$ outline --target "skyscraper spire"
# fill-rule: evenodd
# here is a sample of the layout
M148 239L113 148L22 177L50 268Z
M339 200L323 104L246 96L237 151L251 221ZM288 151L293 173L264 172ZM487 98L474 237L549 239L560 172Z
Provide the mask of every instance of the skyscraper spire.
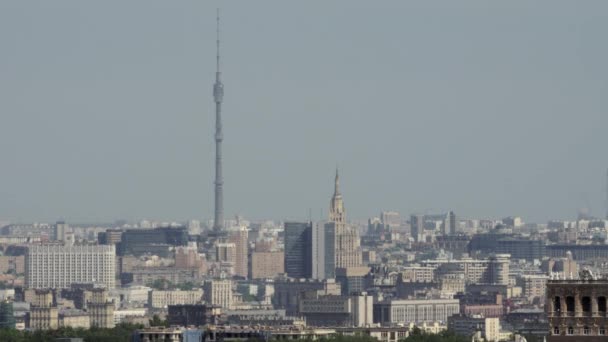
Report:
M339 188L339 175L338 170L336 167L335 186L334 193L332 197L330 202L329 221L336 223L336 231L342 231L344 227L345 221L345 212L343 200Z
M215 136L216 148L215 171L215 200L214 223L213 229L216 231L221 231L224 227L223 198L223 185L221 144L223 139L221 119L221 106L223 99L224 90L221 80L220 61L219 8L217 10L217 31L216 46L217 50L216 59L217 66L216 73L216 78L213 90L214 101L216 108L216 129Z
M335 187L334 196L338 196L340 195L339 186L339 172L337 166L336 168L335 183Z

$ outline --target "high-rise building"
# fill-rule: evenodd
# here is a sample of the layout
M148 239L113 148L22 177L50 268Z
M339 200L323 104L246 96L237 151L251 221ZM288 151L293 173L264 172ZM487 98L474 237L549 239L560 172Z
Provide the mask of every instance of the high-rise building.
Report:
M203 287L204 297L206 304L219 306L225 309L229 309L233 307L233 302L232 281L228 279L214 279L205 281Z
M73 246L51 245L39 245L35 246L29 246L25 257L26 275L25 279L26 287L38 289L43 288L69 288L72 283L91 283L100 284L109 289L115 288L115 247L111 245L77 245Z
M446 215L445 219L442 225L442 234L445 235L452 235L456 234L456 224L457 226L456 217L454 213L455 212L449 211Z
M341 284L342 295L352 295L350 294L365 292L368 286L368 276L370 272L371 268L366 266L358 266L360 267L341 268L337 268L335 278L337 282Z
M316 279L329 279L334 277L335 265L335 249L336 245L335 223L331 222L318 222L314 224L312 232L312 277Z
M284 225L284 235L285 245L284 258L285 272L289 277L296 278L312 278L312 222L286 222Z
M196 271L200 276L205 272L206 266L205 259L203 255L199 254L195 242L191 245L187 246L181 246L176 248L175 255L175 267L179 269L186 269Z
M396 229L400 227L401 225L401 217L399 212L389 211L383 211L382 213L381 211L380 219L385 229Z
M47 289L41 289L39 290L35 290L34 299L31 303L29 318L29 327L33 330L39 330L58 329L58 309L53 300L53 294L51 290Z
M119 255L133 255L138 256L150 253L164 257L168 257L170 247L179 246L186 246L188 243L188 229L185 227L161 227L152 229L129 229L122 233L121 240L117 247Z
M215 249L216 261L221 263L233 268L236 263L236 244L233 242L219 242L215 244Z
M15 320L12 301L4 300L0 302L0 329L15 329Z
M115 326L114 321L114 309L115 305L113 301L108 299L108 293L106 289L100 288L96 288L89 290L91 294L89 302L87 304L87 309L89 313L90 320L90 324L92 327L105 328L112 328Z
M230 240L235 244L236 250L235 271L235 275L245 278L247 278L248 272L248 232L247 228L243 227L239 227L237 230L231 233Z
M68 225L64 222L66 221L57 221L55 225L53 227L53 235L52 239L56 241L65 241L65 234L68 227Z
M99 232L98 235L98 244L108 245L113 244L111 245L116 245L121 242L122 235L123 231L120 229L109 229L104 232Z
M335 235L335 268L357 267L362 265L362 253L360 243L359 231L346 226L346 213L342 196L339 187L339 174L337 169L336 171L334 193L330 202L329 218L329 222L333 223Z
M422 215L411 215L410 219L411 235L415 242L423 242L424 236L424 216Z
M280 262L284 259L284 252L280 251L276 251L258 252L254 251L251 255L251 270L250 279L256 279L273 278L285 272L284 269L284 262Z

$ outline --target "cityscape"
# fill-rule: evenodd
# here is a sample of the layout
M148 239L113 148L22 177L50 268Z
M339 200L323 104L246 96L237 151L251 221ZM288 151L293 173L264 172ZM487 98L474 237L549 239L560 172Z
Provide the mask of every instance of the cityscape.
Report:
M462 165L485 170L507 168L513 177L503 183L504 200L487 198L488 205L505 204L486 214L483 196L471 192L446 195L454 188L443 180L418 178L407 180L413 184L408 205L385 203L382 185L402 182L381 170L399 168L398 159L407 162L398 173L420 177L424 163L407 154L396 156L383 148L372 163L362 157L360 165L338 155L334 161L321 163L299 148L293 155L311 168L281 173L282 180L261 185L269 193L255 193L255 208L274 205L266 197L284 190L287 196L271 199L289 207L298 197L323 198L323 202L292 209L283 216L259 218L252 210L234 205L239 200L234 181L256 183L254 160L236 152L239 144L264 147L263 139L246 141L233 135L237 102L238 75L225 78L235 63L248 63L248 55L232 56L235 30L244 14L213 6L193 15L208 30L204 53L213 64L195 66L213 74L212 83L196 88L198 115L208 121L197 137L212 145L189 156L213 170L208 182L213 189L190 183L183 188L206 189L197 203L162 193L168 183L187 174L176 171L149 183L154 197L163 197L174 205L200 207L200 213L179 219L151 207L147 218L129 212L127 188L114 194L125 210L118 212L99 205L77 214L65 204L65 212L53 212L54 220L42 220L48 209L11 193L12 182L28 182L29 170L18 176L0 176L3 185L0 219L0 342L38 341L79 342L95 341L166 342L319 340L324 341L398 342L441 341L463 342L608 341L608 165L593 171L594 195L575 195L561 188L560 197L570 197L570 212L564 212L562 198L554 200L561 214L550 218L553 192L537 197L524 192L546 176L519 160L479 156L471 163L464 151L445 157L437 146L420 141L415 148L441 159L446 173L459 173ZM144 182L154 164L134 168L106 162L100 151L97 164L85 165L113 178L116 171L131 182ZM531 141L535 139L489 125L478 127L480 134L474 145L493 144L482 139L490 137L504 141ZM361 144L339 152L357 157L368 139L373 140L398 122L381 122L360 139ZM289 133L295 141L302 137L298 124L283 126L277 122L266 122L288 139L272 142L289 149ZM599 113L590 126L608 125L607 101L596 93L587 94ZM352 132L358 118L337 114L340 123L335 138ZM562 130L559 115L546 121L540 135ZM426 127L428 140L441 139L432 129L448 119L439 116ZM605 59L594 73L607 90ZM57 202L47 201L50 208L63 201L52 185L35 191L57 194ZM4 113L14 109L0 105L0 117L10 128L13 119ZM323 172L324 184L309 184L308 175ZM47 139L61 139L77 128L67 127L65 132L52 132ZM29 156L21 142L8 148L17 155ZM172 140L173 131L153 134L154 140ZM440 144L447 155L456 142L449 138ZM605 144L604 136L590 133L588 142ZM98 203L79 200L78 193L72 193L75 207ZM463 2L472 12L482 8L480 17L485 19L484 6ZM589 152L575 157L597 161L603 157ZM270 154L264 157L288 164L294 160ZM368 211L350 209L350 202L365 203ZM516 184L522 173L532 173L535 178ZM513 153L526 153L522 149L543 150L535 145L525 145ZM524 6L518 9L531 16L540 12ZM589 19L584 8L572 20ZM537 159L550 158L553 152L537 152ZM153 151L159 154L178 154L170 148ZM426 207L428 197L437 199L437 206ZM414 124L401 131L405 135L418 129ZM369 188L357 188L356 180L370 183ZM95 30L82 23L83 36ZM482 188L489 179L501 183L498 176L479 181ZM37 165L41 169L58 167L47 162ZM256 88L254 97L273 90ZM585 56L585 39L576 55ZM322 78L313 93L324 91ZM165 170L190 167L175 163ZM369 173L366 179L344 175ZM325 39L337 45L330 30ZM328 12L350 7L345 2ZM321 10L319 3L302 11ZM135 202L146 204L147 192ZM560 168L547 160L547 170ZM64 182L49 176L45 183ZM418 197L422 203L406 210ZM573 168L592 169L581 162ZM429 192L429 197L420 196L419 188ZM446 199L459 199L446 208ZM478 41L474 51L485 50ZM98 129L91 121L91 136ZM144 122L133 130L146 130ZM541 146L553 143L544 137ZM109 211L126 218L107 216ZM267 78L277 77L269 68ZM311 142L323 135L309 135ZM310 106L304 101L293 106ZM118 135L107 140L122 140Z

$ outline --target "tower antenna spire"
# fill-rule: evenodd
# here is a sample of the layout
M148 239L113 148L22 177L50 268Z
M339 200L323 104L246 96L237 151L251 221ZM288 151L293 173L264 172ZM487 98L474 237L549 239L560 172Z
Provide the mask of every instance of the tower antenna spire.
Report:
M220 12L219 8L217 8L216 21L216 63L217 65L216 72L220 73Z
M222 231L224 227L223 194L222 158L222 151L221 147L223 139L221 116L221 111L223 99L224 89L221 79L220 64L220 41L219 12L219 8L217 9L216 48L217 48L216 55L217 61L216 78L213 89L213 94L216 110L216 127L215 136L216 148L215 171L215 199L214 222L213 229L217 232Z

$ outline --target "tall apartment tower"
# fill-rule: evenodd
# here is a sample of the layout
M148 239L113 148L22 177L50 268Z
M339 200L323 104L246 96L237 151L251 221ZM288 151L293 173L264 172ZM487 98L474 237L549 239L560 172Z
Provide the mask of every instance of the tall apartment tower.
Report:
M285 272L289 277L296 278L312 278L312 222L285 222L284 227L284 242L285 246L284 255L284 268Z
M442 234L445 235L455 235L456 233L456 216L453 211L449 211L446 215L445 219L442 225Z
M90 290L91 292L90 300L87 304L87 309L89 313L90 320L90 324L92 327L105 328L114 328L114 307L115 305L113 301L108 299L107 290L102 288L95 288Z
M230 240L235 244L236 250L235 271L235 275L242 277L247 278L248 274L248 229L244 227L240 227L230 235Z
M312 232L312 278L317 279L330 279L335 277L335 246L336 240L335 227L335 223L331 222L318 222L314 224Z
M64 222L66 221L57 221L53 228L53 233L52 240L59 241L65 241L65 234L68 227L68 225Z
M337 169L336 171L334 193L330 202L329 218L329 222L332 223L335 231L335 268L339 268L356 267L362 265L362 253L360 245L360 239L358 231L350 228L346 226L346 214L343 199L339 187L339 174Z
M415 242L420 242L423 240L424 236L424 216L422 215L411 215L410 219L411 235Z

